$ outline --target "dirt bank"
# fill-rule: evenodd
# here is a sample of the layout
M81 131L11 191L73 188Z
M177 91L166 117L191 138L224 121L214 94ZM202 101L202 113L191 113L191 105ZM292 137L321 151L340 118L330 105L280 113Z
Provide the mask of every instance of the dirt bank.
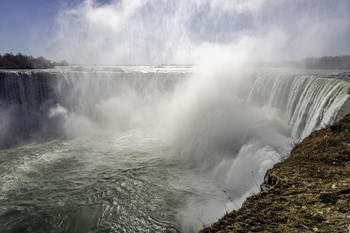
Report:
M275 165L265 176L264 182L261 186L262 190L259 194L249 197L239 210L231 212L209 227L204 228L201 232L318 232L350 232L350 115L346 115L341 121L329 127L314 132L293 149L290 156L284 161Z

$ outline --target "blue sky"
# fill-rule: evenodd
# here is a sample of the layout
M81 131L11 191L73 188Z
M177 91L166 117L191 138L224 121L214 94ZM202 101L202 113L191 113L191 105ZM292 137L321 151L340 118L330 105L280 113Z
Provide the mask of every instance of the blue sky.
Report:
M73 6L80 2L79 0L0 0L0 53L10 52L15 53L21 52L24 53L30 53L34 52L33 48L30 48L30 44L33 37L33 33L40 33L44 36L49 36L52 28L55 23L56 16L61 8L68 5Z
M32 51L28 47L28 39L30 39L32 30L36 30L36 28L42 28L46 31L49 31L50 26L54 23L54 18L62 1L58 0L49 1L41 0L1 0L0 5L0 52L14 52L12 53Z
M19 52L36 56L42 55L54 60L64 59L79 63L141 63L190 62L199 58L212 56L216 54L233 53L259 60L288 59L297 59L307 56L338 55L350 53L350 0L297 0L293 1L285 0L276 1L270 0L136 0L0 0L0 53L10 52L15 53Z

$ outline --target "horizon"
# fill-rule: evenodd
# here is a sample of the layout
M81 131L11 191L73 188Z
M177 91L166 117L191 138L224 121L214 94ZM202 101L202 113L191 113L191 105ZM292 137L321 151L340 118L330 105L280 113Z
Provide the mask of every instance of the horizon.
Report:
M316 57L306 57L296 60L269 60L249 61L249 60L239 63L241 67L242 66L247 68L250 66L253 68L286 68L309 69L311 68L306 68L306 62L310 59L316 62L320 62L321 59L328 59L328 62L330 62L329 59L334 59L338 58L342 59L342 63L345 59L350 60L350 54L345 55L328 56ZM49 62L55 67L76 66L122 66L148 66L152 67L173 66L205 66L209 63L204 64L194 63L156 63L152 64L142 63L137 64L117 63L69 63L65 60L57 61L48 60L42 56L35 57L31 55L18 53L14 54L11 52L5 52L4 54L0 53L0 57L4 55L9 54L13 56L21 55L27 57L31 57L35 59L39 58L39 57L43 58ZM335 69L335 70L339 69L350 70L350 63L344 68L322 68L320 67L315 69ZM27 69L25 68L18 68L21 69ZM4 68L7 69L12 69L10 68ZM35 68L38 69L43 69L41 68ZM2 69L0 65L0 70Z
M48 60L49 62L56 63L62 63L67 62L69 66L70 65L96 65L107 66L111 65L130 66L136 66L140 65L141 66L145 65L152 66L159 66L166 65L164 66L181 65L199 65L196 63L156 63L152 64L138 63L132 64L131 62L130 64L126 63L69 63L64 59L59 61L57 60L51 60L46 57L42 56L43 55L34 56L30 54L22 54L21 52L15 53L14 53L10 51L5 51L7 52L0 53L0 57L1 56L8 54L14 56L21 55L29 57L36 58L34 59L41 57ZM252 64L261 63L279 63L298 62L302 62L307 59L311 59L332 58L339 58L350 57L350 54L340 54L338 55L330 56L332 55L326 55L315 57L310 56L297 59L292 59L270 60L260 60L250 61L248 60L244 62L246 63Z

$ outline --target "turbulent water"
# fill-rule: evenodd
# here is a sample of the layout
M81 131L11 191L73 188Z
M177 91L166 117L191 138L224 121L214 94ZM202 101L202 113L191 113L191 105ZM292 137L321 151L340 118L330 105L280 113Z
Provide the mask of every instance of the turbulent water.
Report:
M311 71L282 69L228 70L210 70L198 67L178 66L119 66L115 67L92 66L88 67L70 67L45 71L0 71L0 183L0 232L193 232L214 221L226 212L239 207L247 196L258 191L264 173L283 157L294 143L307 136L310 132L333 122L346 112L349 86L348 80L336 78L336 71Z

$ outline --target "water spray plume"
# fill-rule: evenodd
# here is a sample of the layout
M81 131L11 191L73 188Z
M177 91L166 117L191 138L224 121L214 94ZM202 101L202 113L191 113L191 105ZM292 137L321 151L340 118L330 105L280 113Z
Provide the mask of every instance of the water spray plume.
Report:
M221 60L224 54L231 54L233 62L240 59L253 61L261 60L298 59L309 56L331 55L335 53L349 52L350 47L345 44L343 39L350 27L348 10L350 2L344 1L331 2L327 1L281 1L275 2L263 0L238 1L214 1L204 0L180 1L168 0L164 1L156 0L140 1L136 0L128 1L110 1L106 3L100 3L95 0L85 0L79 4L68 7L62 7L53 30L53 36L48 39L46 49L52 52L51 56L68 60L74 63L103 64L161 64L165 63L190 64L196 64L209 57L213 61ZM327 11L327 17L321 16Z

